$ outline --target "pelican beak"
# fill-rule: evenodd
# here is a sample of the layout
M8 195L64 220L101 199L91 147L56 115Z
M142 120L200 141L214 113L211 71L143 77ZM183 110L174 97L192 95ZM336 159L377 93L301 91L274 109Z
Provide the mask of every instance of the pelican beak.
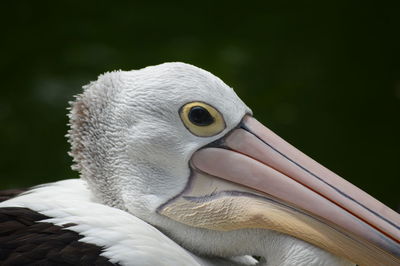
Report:
M196 152L191 159L192 174L189 183L182 193L159 208L160 213L182 223L196 227L222 231L256 228L274 230L303 240L360 265L400 265L400 215L361 190L324 167L289 144L250 116L245 116L240 125L221 140Z

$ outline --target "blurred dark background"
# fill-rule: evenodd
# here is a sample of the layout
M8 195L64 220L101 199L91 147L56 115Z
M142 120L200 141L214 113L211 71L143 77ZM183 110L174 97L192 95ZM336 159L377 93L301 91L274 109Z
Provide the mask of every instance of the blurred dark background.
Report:
M9 1L1 6L1 30L0 151L0 188L22 187L78 176L70 168L71 160L67 154L69 147L64 136L67 130L67 102L73 100L73 95L81 92L81 86L96 78L102 72L118 69L136 69L168 61L183 61L209 70L235 89L239 95L253 110L258 119L304 152L390 206L397 209L400 202L399 148L400 82L400 1L314 1L283 1L279 4L269 1L259 6L249 1L236 6L233 2L201 2L173 4L169 1L160 2L64 1L43 2L37 1Z

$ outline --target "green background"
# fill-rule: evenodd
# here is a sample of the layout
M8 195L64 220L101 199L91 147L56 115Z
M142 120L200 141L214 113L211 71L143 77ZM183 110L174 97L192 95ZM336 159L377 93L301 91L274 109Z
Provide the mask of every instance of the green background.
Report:
M168 61L183 61L209 70L235 89L239 95L253 110L256 118L307 154L395 209L400 205L399 149L400 79L400 10L399 1L279 1L265 1L261 4L249 1L236 4L232 1L222 2L189 1L178 3L149 1L145 2L35 1L8 1L1 5L1 30L0 153L0 188L21 187L78 176L70 168L71 160L67 154L69 147L64 136L67 130L67 103L81 90L81 86L96 78L102 72L117 69L136 69Z

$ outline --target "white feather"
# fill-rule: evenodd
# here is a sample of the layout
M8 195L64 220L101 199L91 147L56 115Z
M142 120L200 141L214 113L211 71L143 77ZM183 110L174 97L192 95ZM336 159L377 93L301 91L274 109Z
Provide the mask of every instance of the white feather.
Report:
M152 226L138 218L124 211L95 202L92 194L83 180L72 179L41 186L13 199L0 203L0 207L24 207L38 212L51 218L40 221L62 226L68 223L77 224L67 228L84 236L80 241L105 248L101 254L112 262L123 265L138 265L142 266L163 265L167 266L174 265L207 265L212 262L200 258L185 250Z

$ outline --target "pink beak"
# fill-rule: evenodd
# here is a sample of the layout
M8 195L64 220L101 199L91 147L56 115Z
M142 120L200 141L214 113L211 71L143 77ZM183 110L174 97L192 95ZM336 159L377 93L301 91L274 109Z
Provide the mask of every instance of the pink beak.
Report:
M191 159L194 167L213 176L239 184L258 191L315 217L338 228L343 232L364 240L377 247L383 252L400 260L400 215L358 188L324 167L289 144L250 116L245 116L239 128L235 129L223 139L223 148L217 147L206 147L196 152Z

